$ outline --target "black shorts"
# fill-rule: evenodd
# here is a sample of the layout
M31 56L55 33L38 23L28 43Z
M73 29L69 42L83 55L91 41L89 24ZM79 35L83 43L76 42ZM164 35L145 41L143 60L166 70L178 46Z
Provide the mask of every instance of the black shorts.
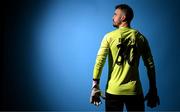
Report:
M145 110L144 101L144 96L142 95L113 95L106 92L105 108L106 112L109 111L107 112L112 111L123 111L124 104L126 107L127 111L143 111Z

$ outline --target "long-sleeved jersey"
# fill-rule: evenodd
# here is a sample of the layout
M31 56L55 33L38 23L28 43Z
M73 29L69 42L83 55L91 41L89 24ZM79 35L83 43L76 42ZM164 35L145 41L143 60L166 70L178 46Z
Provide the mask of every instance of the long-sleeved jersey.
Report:
M106 92L111 94L118 95L136 95L141 94L143 93L142 88L141 82L140 82L138 66L139 66L139 61L141 56L148 71L155 70L153 59L149 45L147 40L141 33L134 29L127 27L121 27L105 35L101 43L101 45L97 54L96 61L94 66L93 75L93 79L100 79L103 67L105 63L107 55L108 57L108 79L106 87ZM148 72L151 73L156 73L154 72Z

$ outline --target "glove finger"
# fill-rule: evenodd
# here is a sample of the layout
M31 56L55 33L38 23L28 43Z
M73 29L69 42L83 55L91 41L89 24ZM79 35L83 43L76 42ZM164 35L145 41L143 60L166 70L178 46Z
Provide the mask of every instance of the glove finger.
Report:
M90 99L90 103L94 104L95 98L93 95Z
M157 103L155 99L149 99L147 105L152 108L156 107L156 103Z
M91 98L93 99L92 100L93 104L97 105L95 104L101 102L100 97L95 96Z
M94 100L93 104L96 105L96 102Z
M99 106L99 102L96 102L96 106Z
M94 104L94 102L95 102L97 98L94 96L92 98L91 96L90 103Z
M96 102L96 106L98 106L103 102L100 101L98 102Z
M101 100L99 96L96 100L96 102L99 102L97 103L101 102Z
M99 102L95 101L93 103L95 106L99 106Z

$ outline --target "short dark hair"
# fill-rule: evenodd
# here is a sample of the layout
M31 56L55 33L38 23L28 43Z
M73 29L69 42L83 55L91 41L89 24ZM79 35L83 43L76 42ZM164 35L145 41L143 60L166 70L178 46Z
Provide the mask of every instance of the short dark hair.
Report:
M115 9L120 9L125 13L126 19L125 20L129 23L130 23L134 16L134 14L132 8L126 4L120 4L116 6L115 5Z

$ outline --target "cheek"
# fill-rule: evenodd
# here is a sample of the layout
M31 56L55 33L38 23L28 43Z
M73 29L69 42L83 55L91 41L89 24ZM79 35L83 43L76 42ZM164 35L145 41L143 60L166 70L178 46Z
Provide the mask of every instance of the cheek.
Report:
M114 22L118 22L119 20L118 16L117 18L116 16L114 19Z

